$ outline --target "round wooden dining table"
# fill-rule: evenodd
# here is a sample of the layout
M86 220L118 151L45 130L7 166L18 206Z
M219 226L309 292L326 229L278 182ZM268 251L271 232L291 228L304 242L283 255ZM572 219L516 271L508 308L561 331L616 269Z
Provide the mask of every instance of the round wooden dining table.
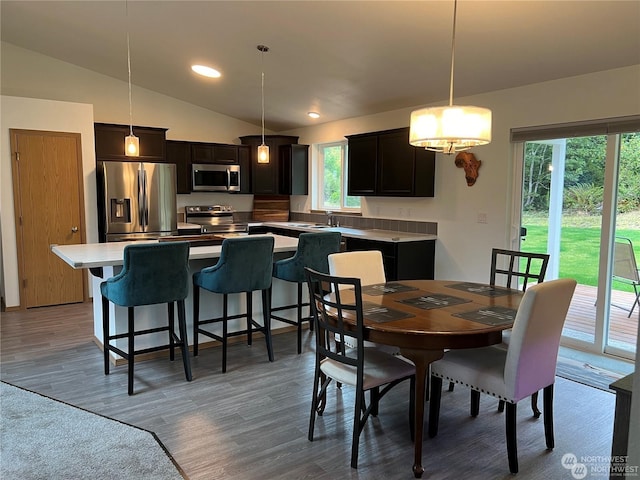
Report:
M384 284L363 286L362 290L365 339L377 343L399 347L402 355L412 361L416 366L415 411L415 443L413 473L419 479L424 471L422 464L422 452L426 379L431 363L443 357L445 349L455 349L483 347L501 343L502 330L510 329L524 292L484 284L456 281L424 280L403 280ZM349 301L342 293L343 301Z

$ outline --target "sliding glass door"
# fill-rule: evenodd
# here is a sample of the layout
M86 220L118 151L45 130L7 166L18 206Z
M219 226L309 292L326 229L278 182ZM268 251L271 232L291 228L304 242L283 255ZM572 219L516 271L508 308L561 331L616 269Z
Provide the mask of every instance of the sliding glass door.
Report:
M640 291L640 278L637 262L640 257L640 210L638 206L638 197L640 193L640 132L619 135L619 164L616 191L614 234L614 242L610 289L610 307L606 336L605 351L621 355L636 352L638 325L640 318L640 308L638 295Z
M560 138L550 131L549 138L540 138L516 143L516 154L520 167L515 174L521 179L515 190L520 193L520 207L513 217L526 232L526 236L512 238L514 246L524 251L550 253L550 262L546 279L573 277L579 282L563 332L563 343L586 349L634 358L637 341L637 324L640 317L640 305L630 313L636 294L630 272L632 261L625 263L626 273L622 273L623 253L634 252L638 258L640 243L640 133L579 136Z

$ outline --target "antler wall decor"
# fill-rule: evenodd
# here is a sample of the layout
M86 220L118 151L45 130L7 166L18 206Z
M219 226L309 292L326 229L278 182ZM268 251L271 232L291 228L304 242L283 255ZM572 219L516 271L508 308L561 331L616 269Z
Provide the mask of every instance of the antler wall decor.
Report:
M464 168L466 181L468 186L473 186L475 183L480 172L478 172L482 162L476 158L474 154L464 151L457 154L455 158L455 165L459 168Z

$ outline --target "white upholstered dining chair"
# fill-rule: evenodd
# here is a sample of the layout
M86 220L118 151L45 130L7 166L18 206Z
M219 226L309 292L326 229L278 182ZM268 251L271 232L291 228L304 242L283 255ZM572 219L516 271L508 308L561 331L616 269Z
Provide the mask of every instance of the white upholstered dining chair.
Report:
M477 395L472 396L471 415L477 416L480 392L488 394L506 402L506 437L509 466L511 473L518 473L516 430L516 406L519 401L543 389L543 411L546 446L551 450L554 446L553 421L553 390L558 351L563 326L577 281L571 279L560 279L538 284L527 289L517 311L508 348L490 347L447 351L442 359L431 364L431 388L429 420L429 437L437 436L442 384L443 379L470 387Z
M386 275L384 269L382 253L377 250L367 250L363 251L355 251L335 253L328 256L329 268L330 275L341 277L352 277L360 279L362 286L380 284L386 283ZM365 347L376 347L381 349L388 353L395 354L399 354L399 348L390 346L377 344L372 342L365 341ZM347 338L347 346L354 347Z
M383 260L381 252L377 250L368 250L366 251L355 251L335 253L328 256L329 268L330 274L334 276L351 277L360 278L362 286L384 283L386 282L386 277L384 269Z

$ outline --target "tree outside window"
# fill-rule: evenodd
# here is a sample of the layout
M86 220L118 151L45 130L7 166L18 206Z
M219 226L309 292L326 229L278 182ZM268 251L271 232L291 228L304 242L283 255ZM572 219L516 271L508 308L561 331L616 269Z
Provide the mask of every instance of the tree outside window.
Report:
M359 211L361 206L360 197L347 195L347 157L346 152L347 146L346 142L337 142L339 143L324 144L319 146L320 160L319 164L320 172L320 177L319 199L318 204L321 209L336 211Z

